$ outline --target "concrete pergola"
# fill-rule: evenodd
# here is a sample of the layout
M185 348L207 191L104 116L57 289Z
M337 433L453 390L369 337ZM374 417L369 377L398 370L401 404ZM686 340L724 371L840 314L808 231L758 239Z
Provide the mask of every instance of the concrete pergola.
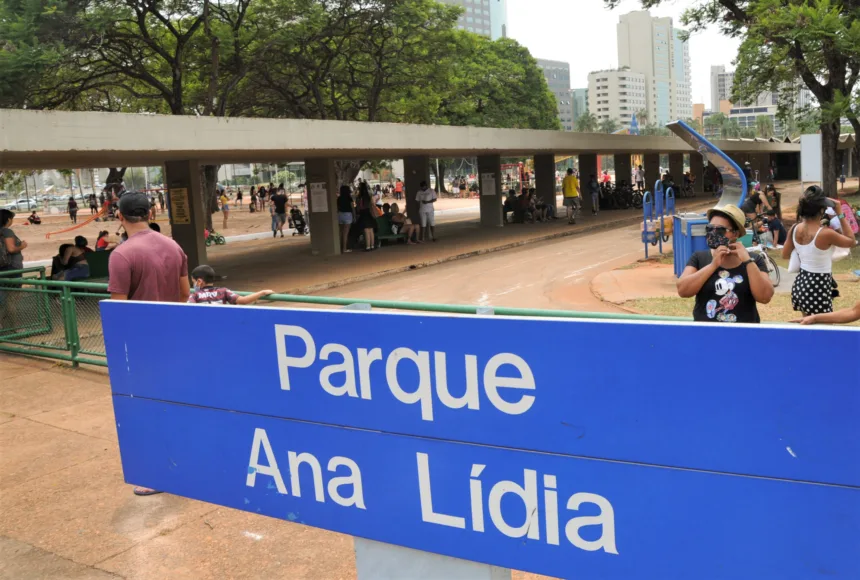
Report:
M533 156L537 194L545 201L555 205L555 155L578 155L581 174L597 173L597 155L614 155L616 175L631 175L631 154L642 154L647 183L652 184L659 178L660 154L669 154L669 172L676 176L683 174L683 154L691 154L691 169L700 192L704 182L703 157L680 138L579 133L548 131L311 120L198 117L110 113L10 110L0 110L0 169L41 169L67 167L163 166L167 189L187 191L187 224L171 218L173 235L188 254L190 267L207 261L203 235L204 221L199 165L204 164L305 160L307 183L325 183L326 206L308 196L312 251L323 255L340 254L335 200L339 188L334 161L344 159L404 159L407 212L416 210L414 198L421 181L429 181L429 158L476 157L481 184L480 224L491 228L503 225L500 157ZM765 175L774 155L799 155L799 143L722 140L713 143L737 161L747 161Z

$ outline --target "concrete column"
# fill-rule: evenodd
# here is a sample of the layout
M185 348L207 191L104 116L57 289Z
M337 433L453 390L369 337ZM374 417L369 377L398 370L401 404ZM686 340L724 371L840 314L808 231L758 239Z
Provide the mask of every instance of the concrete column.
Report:
M759 181L766 184L768 176L770 164L770 153L757 153L751 162L753 171L758 170L759 172Z
M699 152L692 152L690 155L690 162L691 176L695 178L695 182L693 187L696 194L703 193L704 191L705 174L704 169L704 158Z
M632 175L631 155L628 153L623 154L614 154L615 178L615 182L617 186L621 181L625 181L629 185L633 184Z
M557 208L555 170L555 154L541 154L534 156L535 178L536 193L538 198L548 205Z
M656 153L647 153L643 155L643 162L645 174L645 189L653 193L655 182L661 178L659 174L660 158L660 154Z
M189 271L202 264L207 264L207 257L204 232L206 224L204 209L200 164L195 160L167 161L164 166L165 181L168 191L172 236L187 255Z
M683 153L671 153L669 156L669 172L673 178L676 184L683 184Z
M336 202L340 184L335 167L335 160L331 158L305 159L306 180L308 196L308 216L311 235L311 252L315 255L328 256L341 254L341 247L339 227L337 221ZM325 192L325 199L314 193L320 191L320 186Z
M416 199L417 192L420 190L420 183L423 181L430 183L430 161L429 156L412 156L403 158L404 164L404 192L406 204L406 214L413 223L420 224L419 205Z
M484 227L500 227L504 225L502 200L502 187L499 155L485 155L477 157L480 195L480 224Z
M598 173L597 154L579 154L578 159L580 187L580 194L582 197L582 209L583 213L592 211L600 208L592 208L591 194L585 195L585 184L587 184L592 174L599 178Z

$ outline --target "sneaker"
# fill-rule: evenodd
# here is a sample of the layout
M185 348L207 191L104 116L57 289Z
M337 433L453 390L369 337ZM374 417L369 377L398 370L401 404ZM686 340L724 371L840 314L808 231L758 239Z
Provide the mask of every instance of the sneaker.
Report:
M273 231L273 237L274 239L277 235L277 231Z
M284 234L281 230L280 234L281 232L281 236L279 237L284 238Z

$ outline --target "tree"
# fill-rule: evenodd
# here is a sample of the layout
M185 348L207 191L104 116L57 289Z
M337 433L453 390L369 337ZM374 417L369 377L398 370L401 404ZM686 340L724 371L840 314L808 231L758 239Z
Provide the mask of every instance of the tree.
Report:
M598 132L610 134L616 132L620 126L616 119L607 118L600 121L598 128Z
M637 121L640 126L640 128L644 128L648 123L649 116L647 109L643 108L636 112Z
M599 122L596 116L588 110L584 114L577 118L575 128L577 132L592 133L598 131Z
M756 127L755 132L757 136L767 139L773 137L775 133L773 118L769 115L760 115L756 117Z
M781 110L792 106L800 82L808 88L818 101L821 113L819 128L822 138L823 190L830 195L836 191L837 157L840 118L846 117L859 135L860 125L857 89L860 76L860 6L856 0L698 0L682 15L682 23L695 32L715 25L726 35L743 39L738 55L733 90L735 102L749 101L765 90L778 92ZM640 0L644 8L660 5L664 0ZM609 7L616 7L621 0L604 0ZM855 146L855 157L860 155Z

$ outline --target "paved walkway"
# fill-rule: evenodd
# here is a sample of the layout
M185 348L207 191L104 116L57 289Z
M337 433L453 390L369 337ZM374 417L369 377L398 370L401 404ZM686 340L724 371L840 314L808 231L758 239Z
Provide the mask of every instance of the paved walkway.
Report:
M602 211L599 216L583 215L573 227L563 219L548 223L514 224L492 229L482 228L476 221L463 220L440 224L437 228L438 242L409 246L404 244L388 245L372 253L357 252L331 257L312 256L307 238L254 240L239 244L210 248L209 260L218 273L228 276L226 284L237 289L249 290L263 287L286 293L312 293L347 284L372 279L381 275L397 273L546 240L638 224L643 220L641 210ZM688 200L679 200L679 208L700 209L713 205L713 198L696 198Z
M36 359L0 354L0 580L38 580L49 579L102 580L122 578L146 580L294 579L353 579L355 575L352 537L165 494L138 498L123 481L107 373L101 370L77 369ZM516 573L516 580L534 579L538 576Z

